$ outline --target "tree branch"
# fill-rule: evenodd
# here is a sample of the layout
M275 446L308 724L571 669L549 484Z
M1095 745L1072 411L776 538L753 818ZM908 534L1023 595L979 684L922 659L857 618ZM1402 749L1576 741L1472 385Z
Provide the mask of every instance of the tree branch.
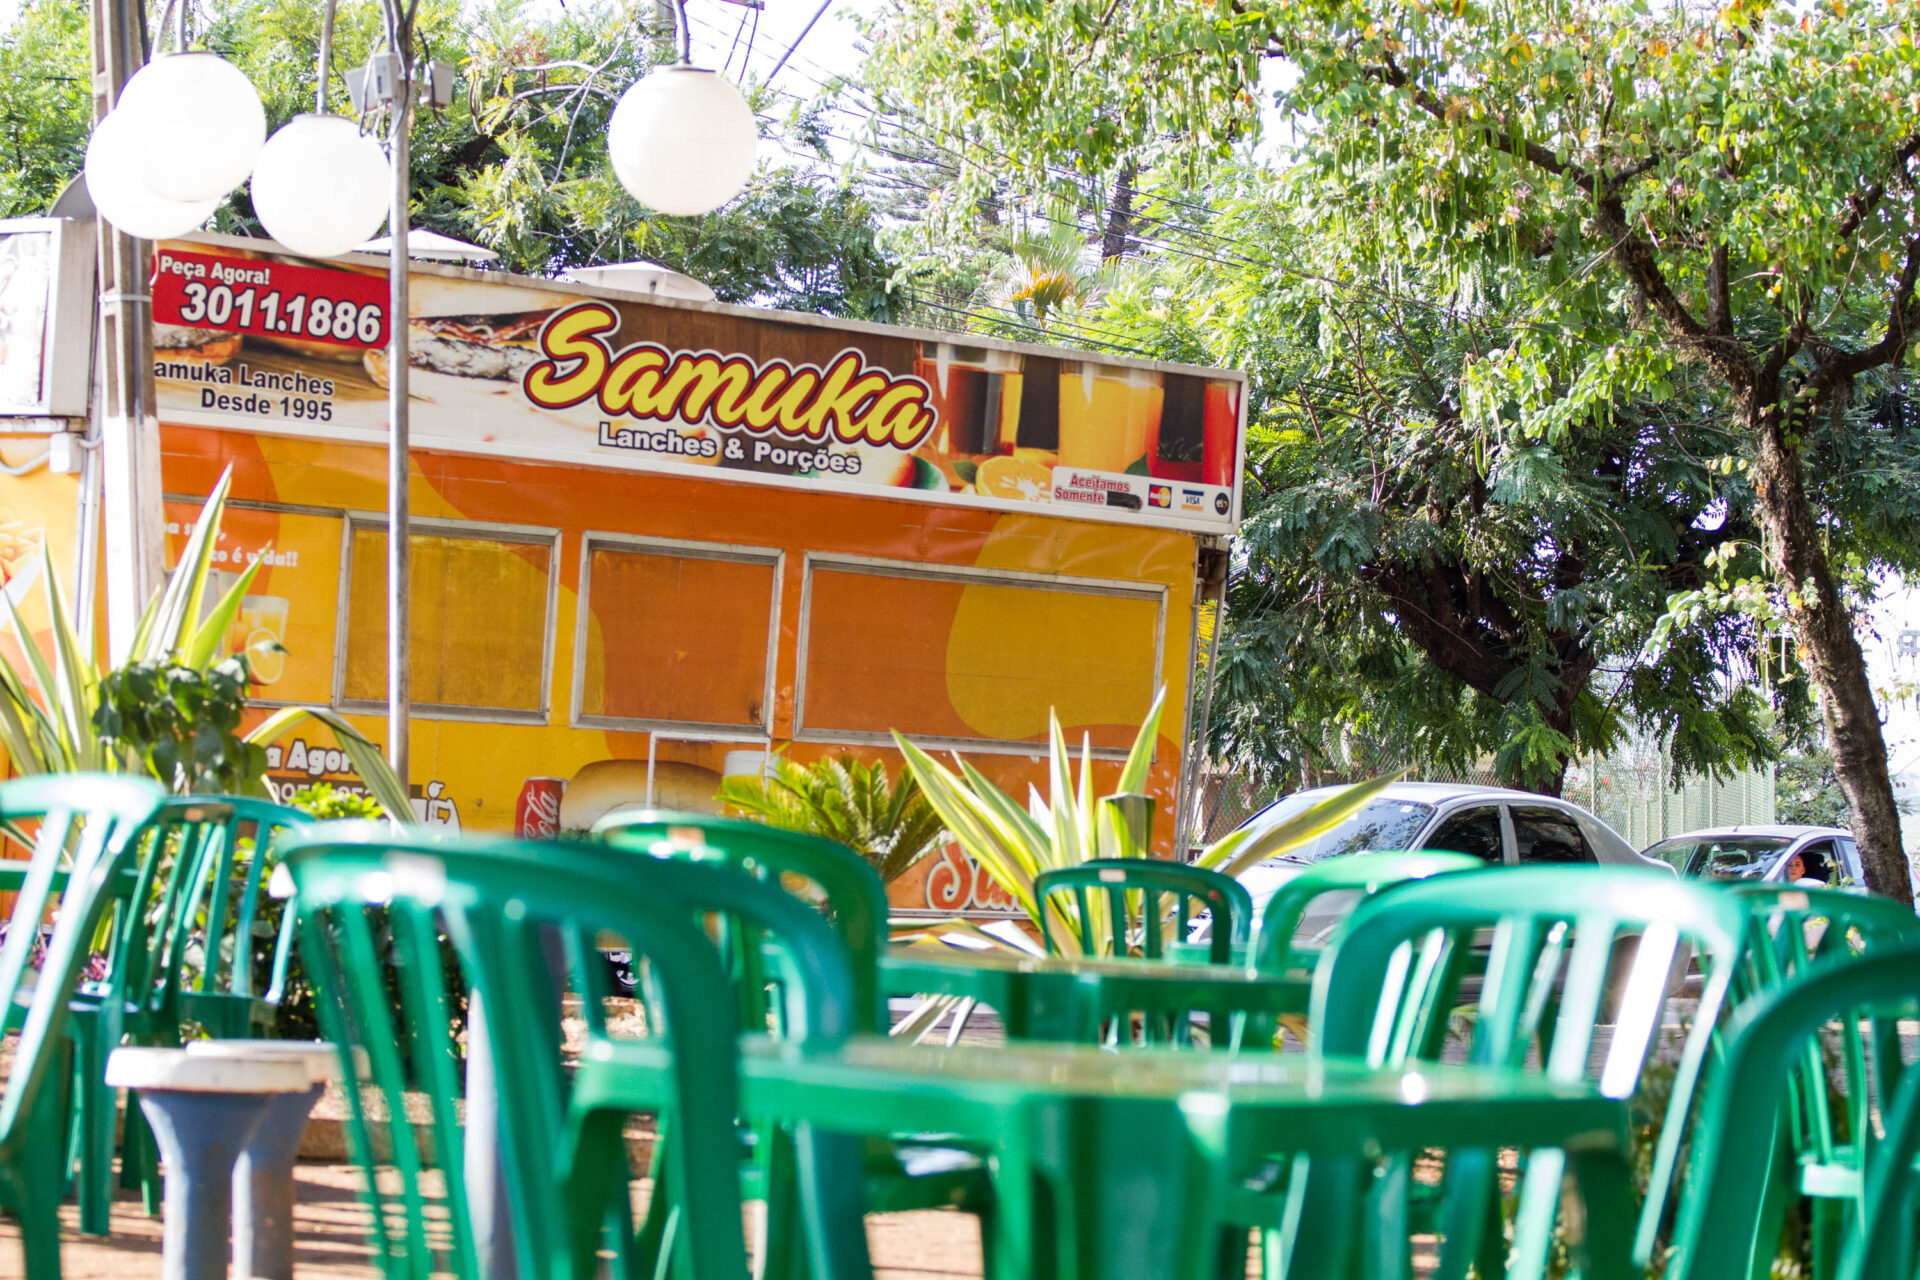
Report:
M1868 186L1865 191L1849 195L1845 213L1836 228L1836 238L1843 241L1850 237L1874 211L1883 199L1889 183L1884 179ZM1920 131L1907 138L1892 151L1889 161L1889 169L1893 175L1899 175L1920 151Z

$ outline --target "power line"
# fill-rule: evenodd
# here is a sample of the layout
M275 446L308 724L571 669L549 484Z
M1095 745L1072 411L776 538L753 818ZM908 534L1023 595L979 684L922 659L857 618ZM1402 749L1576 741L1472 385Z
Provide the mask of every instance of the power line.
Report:
M766 79L770 82L786 64L801 43L831 6L834 0L823 0L799 34L767 75Z

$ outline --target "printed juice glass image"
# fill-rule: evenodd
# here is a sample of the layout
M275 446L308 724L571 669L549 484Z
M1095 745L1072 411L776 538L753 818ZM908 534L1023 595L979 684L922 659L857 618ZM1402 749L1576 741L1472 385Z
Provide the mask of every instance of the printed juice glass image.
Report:
M1205 396L1203 479L1205 483L1231 488L1234 483L1236 462L1235 448L1239 427L1239 387L1232 382L1214 381L1207 384Z
M1087 362L1063 362L1060 397L1060 466L1123 473L1146 457L1149 442L1157 432L1165 392L1159 373L1135 368L1106 368Z
M284 641L290 601L278 596L248 595L243 597L233 632L240 636L237 647L246 651L254 683L271 686L283 675L285 654L279 650Z
M1010 451L1016 436L1021 396L1021 357L1015 353L944 343L922 343L915 362L915 374L930 386L938 423L925 451L938 458L974 457Z

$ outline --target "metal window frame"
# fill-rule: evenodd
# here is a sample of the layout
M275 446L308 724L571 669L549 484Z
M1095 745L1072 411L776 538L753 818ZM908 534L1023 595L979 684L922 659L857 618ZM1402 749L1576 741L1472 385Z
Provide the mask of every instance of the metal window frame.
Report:
M786 552L780 548L627 534L592 529L582 533L568 727L646 732L674 740L726 742L735 741L766 741L770 737L775 697ZM591 595L591 558L595 548L607 548L643 555L709 560L766 566L772 570L772 591L769 599L760 720L729 723L595 715L583 711Z
M342 508L228 497L224 506L229 509L257 511L279 515L294 515L346 521L351 513ZM244 700L249 707L274 710L312 705L313 699L285 699L263 698L250 695ZM203 508L208 495L167 492L162 495L162 504L193 504ZM338 666L339 636L336 624L334 666ZM330 706L336 683L330 679L328 696Z
M1146 694L1150 701L1164 674L1170 588L1167 584L1125 579L1108 579L984 567L940 564L846 554L808 551L804 554L796 658L794 716L791 741L839 745L895 746L890 732L808 727L805 721L813 585L816 571L843 572L918 581L1019 587L1034 590L1150 601L1156 605L1152 666L1154 678ZM912 735L914 743L929 750L955 750L978 754L1022 755L1037 757L1048 750L1046 743L973 737ZM1103 760L1125 760L1128 748L1091 747L1092 758Z
M419 719L467 722L544 725L552 723L552 687L562 533L559 528L443 518L416 518L409 522L409 533L457 539L549 547L550 556L547 577L546 607L541 630L542 651L539 707L534 709L414 702L410 712ZM384 513L344 511L334 662L333 707L343 712L374 713L386 710L385 700L349 699L344 692L348 653L354 533L361 529L387 530L389 522Z

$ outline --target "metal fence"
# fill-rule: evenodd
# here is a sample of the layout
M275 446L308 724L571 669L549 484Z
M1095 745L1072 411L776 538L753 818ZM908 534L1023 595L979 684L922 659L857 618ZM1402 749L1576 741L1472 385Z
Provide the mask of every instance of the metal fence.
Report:
M1776 785L1772 768L1736 773L1724 779L1697 776L1671 786L1671 759L1664 750L1649 748L1581 763L1569 769L1563 797L1592 811L1638 849L1667 837L1706 826L1773 823L1776 815ZM1285 792L1282 788L1255 783L1234 768L1216 763L1200 775L1194 845L1201 848L1223 837ZM1419 775L1426 780L1478 785L1503 785L1490 769L1478 769L1455 776ZM1367 777L1388 770L1381 768L1364 771ZM1328 784L1348 780L1329 776Z

